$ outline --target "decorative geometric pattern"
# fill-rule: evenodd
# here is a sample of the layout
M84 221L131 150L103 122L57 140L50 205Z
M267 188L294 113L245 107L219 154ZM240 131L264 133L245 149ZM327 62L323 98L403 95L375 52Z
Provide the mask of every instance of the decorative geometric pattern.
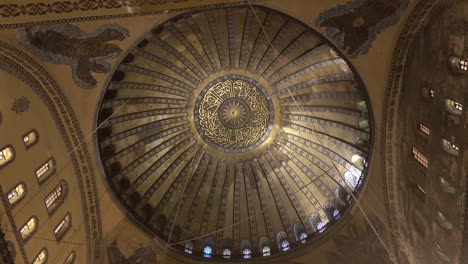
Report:
M353 154L368 160L372 131L371 111L357 107L366 103L366 93L350 67L322 37L301 23L276 11L266 8L233 7L182 14L153 29L127 56L117 68L103 98L99 118L98 145L108 181L129 212L153 234L184 252L186 241L193 240L193 250L190 254L202 257L205 239L213 240L211 258L221 258L225 246L230 249L232 259L242 259L241 242L246 240L251 246L251 258L260 257L259 239L267 236L272 256L280 252L277 232L285 232L291 250L304 244L295 240L294 225L304 226L306 245L339 220L331 212L343 219L351 202L343 193L359 191L366 174L352 163ZM358 180L355 186L349 186L344 177L350 173ZM368 120L370 127L365 129L359 127L360 120ZM308 221L313 214L315 223ZM277 53L271 49L270 39Z
M251 150L262 143L267 137L272 128L272 123L274 119L274 113L273 104L270 96L266 95L266 91L258 84L254 85L243 77L229 76L225 76L224 78L218 79L203 90L199 96L195 106L194 118L198 129L202 137L211 145L223 151L230 152L243 152Z
M20 115L25 112L28 112L30 105L31 102L26 97L22 96L23 97L16 98L13 102L11 109L13 111L18 115Z

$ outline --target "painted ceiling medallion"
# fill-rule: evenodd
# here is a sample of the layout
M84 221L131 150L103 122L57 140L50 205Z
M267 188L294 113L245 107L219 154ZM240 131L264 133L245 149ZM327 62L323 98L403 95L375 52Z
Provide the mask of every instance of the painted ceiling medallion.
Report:
M259 84L252 83L245 78L233 75L218 79L214 83L210 83L201 93L198 97L195 107L194 119L198 130L202 138L209 144L216 148L226 152L243 152L251 150L261 144L267 137L271 131L274 118L274 113L273 104L271 98Z

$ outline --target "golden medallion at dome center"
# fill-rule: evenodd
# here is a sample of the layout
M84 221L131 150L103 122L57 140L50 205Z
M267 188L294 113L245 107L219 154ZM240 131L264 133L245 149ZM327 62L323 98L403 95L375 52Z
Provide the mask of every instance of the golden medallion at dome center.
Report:
M273 106L269 97L259 84L255 85L244 77L236 76L232 76L229 78L219 79L214 82L209 84L201 93L197 101L195 117L196 125L203 139L213 146L224 151L231 152L242 152L250 150L257 146L266 139L271 129Z

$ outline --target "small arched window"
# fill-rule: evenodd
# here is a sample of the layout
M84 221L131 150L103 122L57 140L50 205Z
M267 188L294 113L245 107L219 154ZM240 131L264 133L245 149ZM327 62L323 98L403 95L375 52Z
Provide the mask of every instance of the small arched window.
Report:
M333 212L333 216L335 220L338 220L341 216L341 215L338 209L334 209Z
M282 231L279 231L277 235L278 247L280 250L281 251L288 251L290 248L288 238L286 232Z
M340 213L338 209L336 207L334 202L332 201L328 201L324 204L323 209L324 211L329 220L329 221L334 220L338 220L340 217Z
M227 248L226 247L223 251L223 258L229 259L231 256L231 250Z
M24 224L20 230L20 233L24 241L28 240L31 236L37 229L38 225L38 221L36 217L31 217L26 224Z
M446 98L445 97L444 104L445 110L450 113L454 115L460 115L462 114L463 106L462 104L453 100Z
M315 232L322 233L325 229L325 225L322 221L320 216L318 213L314 213L309 216L309 222L311 223L312 227L313 228Z
M69 255L65 261L64 264L73 264L75 260L76 256L76 252L73 250Z
M271 250L269 246L269 241L267 237L264 236L260 238L259 243L259 247L261 251L263 257L264 256L270 256L271 254Z
M428 158L417 149L414 146L412 149L412 153L415 160L424 167L427 168L428 168Z
M210 246L205 246L203 251L204 253L204 257L207 258L211 258L212 252L212 247Z
M43 264L47 262L48 255L47 253L47 249L43 248L40 252L36 257L32 263L33 264Z
M25 196L26 192L26 186L22 183L20 183L12 190L7 194L7 198L9 202L10 205L13 205L19 202Z
M12 146L8 146L1 149L0 150L0 168L7 165L9 163L13 161L15 157L15 152Z
M429 136L430 134L430 129L428 127L421 123L419 123L418 130L425 135Z
M44 201L45 201L46 207L49 213L50 213L54 212L63 201L68 189L66 182L63 179L52 191L52 192L48 194Z
M297 241L302 244L305 243L306 237L307 239L307 234L305 230L304 225L301 223L297 223L295 224L294 225L294 232L296 240Z
M39 135L37 131L35 130L33 130L29 132L22 137L24 145L25 145L26 149L28 149L30 148L37 143L39 139Z
M60 241L65 235L70 228L72 223L71 213L70 215L69 211L66 215L55 228L54 231L57 241Z
M448 220L442 212L438 211L437 210L436 219L437 221L440 226L447 230L452 230L453 226L453 224L449 221Z
M210 237L204 241L203 256L206 258L211 258L213 250L213 245L214 243L212 238Z
M250 259L252 257L251 248L251 244L250 242L246 240L242 240L241 244L242 256L245 259Z
M290 248L289 242L287 240L283 240L281 243L281 250L284 252L289 250Z
M447 152L447 153L452 155L457 156L459 152L459 148L453 143L449 141L446 139L442 138L441 141L441 146L443 150Z
M37 178L40 183L45 181L55 170L55 160L52 158L51 158L40 166L36 171L35 173Z
M186 243L185 246L185 253L192 254L193 252L193 242L190 241Z
M446 254L445 252L440 245L436 242L435 243L434 251L436 255L439 259L445 263L450 263L450 259Z
M440 183L443 190L445 192L453 195L454 193L455 195L455 188L451 186L449 182L448 182L442 177L440 177Z
M359 177L351 172L352 171L347 171L344 173L344 177L346 181L347 186L351 188L353 191L356 188L359 181Z

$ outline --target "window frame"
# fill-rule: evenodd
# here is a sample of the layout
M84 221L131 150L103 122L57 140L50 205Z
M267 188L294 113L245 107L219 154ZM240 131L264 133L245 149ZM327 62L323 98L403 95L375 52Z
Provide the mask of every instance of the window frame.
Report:
M63 218L60 221L54 228L54 234L56 238L57 242L60 242L65 236L71 228L72 226L72 216L70 212L67 212ZM64 222L68 215L69 217L69 222L67 226L66 227ZM57 230L58 228L58 232Z
M56 162L54 158L53 157L49 157L45 162L42 162L40 166L34 170L35 177L39 184L40 185L47 181L50 177L50 176L54 174L56 170ZM43 174L40 176L38 176L38 171L42 169L42 168L47 165L48 165L49 169Z
M68 193L68 185L66 181L64 180L60 180L59 184L55 186L53 190L48 193L46 197L44 197L44 203L49 216L53 214L60 206L64 201ZM47 200L51 195L55 194L58 187L60 187L61 188L59 196L49 205L51 206L47 206Z
M20 201L24 199L27 193L27 188L26 184L22 181L21 180L18 184L5 194L7 200L10 208L14 208ZM21 185L25 186L24 187L24 194L13 203L10 203L10 198L9 200L8 196L11 192L16 191L17 187Z
M44 261L40 262L37 262L37 263L42 264L43 264L47 263L48 257L48 252L47 247L46 249L45 247L41 249L34 259L32 263L32 264L36 264L37 259L38 259L42 252L44 251L45 253L45 257Z
M38 143L39 141L39 134L36 129L32 129L22 136L22 140L23 144L24 145L26 150L28 150ZM24 138L30 135L32 132L35 136L35 141L32 142L28 144L28 143L24 141Z
M0 165L0 169L5 167L9 164L15 160L16 156L16 152L14 148L11 144L7 144L9 145L5 145L0 148L0 152L3 157L3 151L6 149L10 148L11 150L11 158L6 161L5 163L1 164Z
M30 239L31 239L33 235L37 232L39 226L39 222L38 218L34 215L33 215L22 225L18 231L23 241L23 243L25 243ZM25 237L23 236L22 229L33 219L35 219L35 225L33 230Z

